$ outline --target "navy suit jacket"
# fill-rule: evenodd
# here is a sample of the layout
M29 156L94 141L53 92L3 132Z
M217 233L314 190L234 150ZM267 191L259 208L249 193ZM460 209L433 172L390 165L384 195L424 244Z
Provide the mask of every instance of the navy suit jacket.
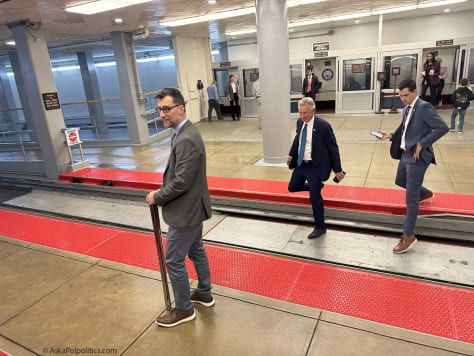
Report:
M322 181L325 181L329 178L331 171L338 172L342 171L340 157L337 142L331 126L328 122L314 115L314 120L312 138L311 156L314 175ZM289 153L292 158L289 167L291 170L297 166L297 162L299 150L299 136L304 123L300 117L297 122L296 136L295 137Z
M420 156L426 164L436 163L434 154L432 144L449 131L448 127L431 104L419 98L412 109L411 117L405 134L405 147L411 154L415 153L417 144L420 143L422 146ZM401 124L396 131L392 135L392 140L395 145L392 150L398 151L398 159L401 155L401 150L397 141L397 137L401 138L403 128ZM405 114L406 106L403 111L403 115ZM398 148L395 146L398 144Z

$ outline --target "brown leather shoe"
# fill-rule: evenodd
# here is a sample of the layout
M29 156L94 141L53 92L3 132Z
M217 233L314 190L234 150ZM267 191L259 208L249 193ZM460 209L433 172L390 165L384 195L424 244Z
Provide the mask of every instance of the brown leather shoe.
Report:
M419 201L420 203L424 201L429 200L433 198L434 198L434 194L433 192L429 192L428 194L421 196Z
M195 289L191 295L191 302L201 304L207 307L210 307L214 305L215 303L215 301L212 296L207 298L204 298L200 296L196 290Z
M194 311L187 313L183 313L179 312L175 309L173 309L169 312L167 312L159 317L155 320L156 324L163 327L173 327L186 322L191 321L195 319L196 315Z
M413 236L407 237L403 236L399 242L398 245L393 248L393 252L396 253L403 253L409 250L417 241L415 235L411 235Z

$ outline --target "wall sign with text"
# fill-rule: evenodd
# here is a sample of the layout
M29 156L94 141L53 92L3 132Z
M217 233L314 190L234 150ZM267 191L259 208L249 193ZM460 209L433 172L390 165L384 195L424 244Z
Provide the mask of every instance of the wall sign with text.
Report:
M46 110L50 110L59 109L60 107L59 99L58 96L57 92L52 92L54 93L44 93L42 94L44 105Z
M314 43L313 42L312 47L313 52L328 51L329 51L329 41L324 42Z

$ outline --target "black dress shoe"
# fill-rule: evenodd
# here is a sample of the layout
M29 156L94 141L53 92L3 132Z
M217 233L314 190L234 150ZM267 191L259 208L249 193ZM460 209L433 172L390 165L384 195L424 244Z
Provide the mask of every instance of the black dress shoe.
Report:
M316 228L308 235L308 239L312 239L317 238L326 233L326 228L321 229L317 228Z

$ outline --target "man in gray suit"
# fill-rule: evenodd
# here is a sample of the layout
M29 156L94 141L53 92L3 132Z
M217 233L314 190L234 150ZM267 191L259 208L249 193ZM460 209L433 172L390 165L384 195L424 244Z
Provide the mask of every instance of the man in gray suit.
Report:
M400 159L395 182L399 186L406 188L406 201L407 209L402 238L398 244L393 249L393 253L403 253L409 250L417 241L414 232L420 202L434 197L434 193L422 186L425 173L430 163L436 164L432 144L449 131L448 127L437 113L432 105L419 98L416 87L416 83L412 79L402 80L399 86L399 95L402 101L406 105L403 111L403 119L401 124L393 134L382 131L377 131L383 135L381 139L388 139L392 140L391 154L393 158Z
M159 190L148 193L146 200L148 205L157 204L162 207L163 219L169 226L166 245L165 262L174 293L176 308L157 318L156 323L161 326L170 327L195 319L195 314L192 302L208 306L214 305L214 300L211 293L211 280L208 259L202 240L202 221L211 218L211 207L206 174L206 156L204 144L201 135L195 127L186 117L184 98L178 89L171 88L165 88L156 97L158 101L158 110L165 126L173 129L170 156L164 173L163 184ZM185 263L186 254L194 264L198 277L198 285L196 290L190 295L189 281Z

